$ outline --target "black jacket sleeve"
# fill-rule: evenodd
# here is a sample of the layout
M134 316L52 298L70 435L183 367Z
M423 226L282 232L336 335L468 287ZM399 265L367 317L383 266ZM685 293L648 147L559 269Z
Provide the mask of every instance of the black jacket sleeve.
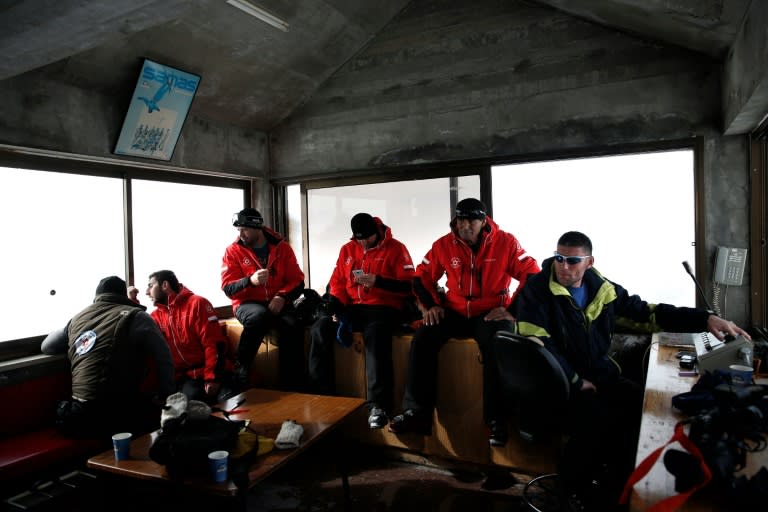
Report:
M413 290L422 306L428 309L435 306L439 305L434 300L432 296L429 292L424 286L420 278L417 277L413 279Z
M374 286L391 292L403 292L408 293L412 291L412 282L410 281L387 278L377 275L375 281Z

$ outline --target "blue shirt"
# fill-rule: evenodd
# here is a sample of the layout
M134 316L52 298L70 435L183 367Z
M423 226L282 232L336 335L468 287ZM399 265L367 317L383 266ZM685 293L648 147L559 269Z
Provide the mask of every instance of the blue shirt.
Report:
M577 304L581 309L585 309L587 298L587 290L586 286L582 283L582 286L577 288L573 287L567 287L569 292Z

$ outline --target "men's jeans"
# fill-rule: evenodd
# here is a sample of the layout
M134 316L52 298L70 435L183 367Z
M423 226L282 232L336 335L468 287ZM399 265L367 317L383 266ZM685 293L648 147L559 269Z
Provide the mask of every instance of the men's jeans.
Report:
M284 390L297 391L303 390L305 380L304 361L304 330L302 324L298 321L293 306L287 303L279 315L273 315L268 309L266 304L255 302L244 302L239 305L235 314L243 327L237 350L237 359L240 365L249 369L265 335L274 327L278 332L280 388Z
M362 332L365 345L366 377L367 381L367 404L369 408L375 404L391 412L392 408L393 378L392 351L392 336L400 315L396 309L384 306L353 305L347 307L345 313L352 325L353 331ZM339 323L333 321L332 316L324 316L317 320L311 328L311 344L309 354L309 379L313 391L323 394L330 394L334 392L334 349Z
M402 405L403 410L412 409L418 413L431 415L436 402L437 386L437 368L439 351L449 338L473 337L478 344L482 359L483 383L483 408L486 424L503 419L499 390L499 378L493 341L494 334L501 330L513 331L513 322L507 320L499 321L485 321L482 316L467 318L449 309L445 309L445 318L436 326L423 326L417 330L412 339L409 356L408 378Z

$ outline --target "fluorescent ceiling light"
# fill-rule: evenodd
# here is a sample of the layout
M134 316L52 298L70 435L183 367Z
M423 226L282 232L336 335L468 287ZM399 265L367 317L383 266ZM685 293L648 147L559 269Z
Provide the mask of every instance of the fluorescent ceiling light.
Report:
M288 23L267 12L260 8L245 0L227 0L228 4L239 9L248 14L285 32L287 32L289 27Z

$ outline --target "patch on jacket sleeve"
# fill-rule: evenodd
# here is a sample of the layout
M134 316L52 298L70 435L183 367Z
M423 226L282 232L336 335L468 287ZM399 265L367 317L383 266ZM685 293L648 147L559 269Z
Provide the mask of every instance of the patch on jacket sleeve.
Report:
M76 339L74 343L75 349L75 354L79 356L83 355L91 350L95 344L98 337L97 332L90 330L83 333Z

